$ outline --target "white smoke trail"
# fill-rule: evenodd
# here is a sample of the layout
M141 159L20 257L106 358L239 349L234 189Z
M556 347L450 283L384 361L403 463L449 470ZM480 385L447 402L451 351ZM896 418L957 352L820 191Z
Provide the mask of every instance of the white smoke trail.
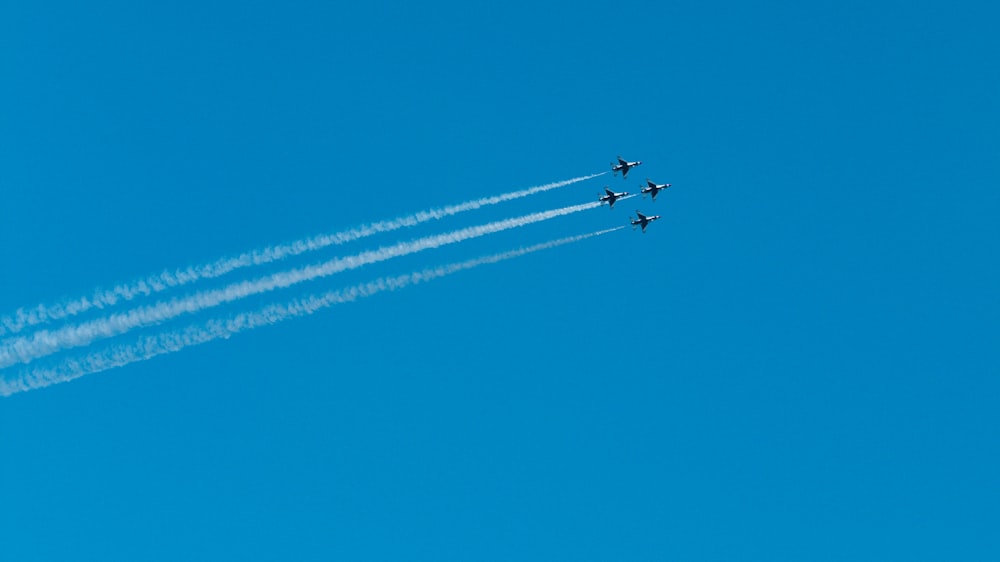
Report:
M325 262L276 273L252 280L234 283L227 286L145 306L78 324L65 326L54 330L41 330L30 335L13 338L0 342L0 369L21 362L26 363L62 350L86 345L96 340L116 336L135 328L157 324L183 314L195 312L257 294L274 290L370 264L523 226L598 207L601 202L591 202L512 218L418 239L360 253L352 256L336 258Z
M311 314L334 305L353 301L385 291L393 291L483 265L498 262L620 230L625 227L617 227L586 234L559 239L519 249L394 277L386 277L345 289L336 290L291 301L284 304L271 305L254 312L241 313L226 319L219 319L177 330L140 338L137 343L113 346L103 351L90 354L78 359L67 360L57 367L28 369L12 379L0 378L0 396L6 396L76 379L83 376L123 366L221 338L227 338L240 332Z
M205 279L218 277L237 269L270 263L307 252L345 243L376 234L389 232L450 216L578 183L608 173L602 172L447 206L428 210L390 220L379 221L339 232L319 235L226 258L210 263L162 273L106 290L99 290L89 297L81 297L68 302L47 305L40 304L33 308L19 309L10 315L0 318L0 336L17 333L28 327L77 315L94 308L103 309L142 296L146 296Z

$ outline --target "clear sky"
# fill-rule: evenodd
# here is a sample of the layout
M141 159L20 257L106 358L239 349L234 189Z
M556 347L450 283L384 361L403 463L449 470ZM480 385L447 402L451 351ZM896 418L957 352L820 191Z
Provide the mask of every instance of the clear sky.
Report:
M657 559L698 560L1000 560L1000 326L1000 225L1000 75L997 7L988 2L580 2L470 3L60 2L6 2L0 14L0 315L258 248L436 207L603 171L616 154L645 162L624 181L610 174L534 196L310 254L168 293L174 296L467 226L595 200L603 185L635 192L646 177L674 184L655 201L636 199L380 263L234 303L37 361L44 366L151 334L367 281L625 224L634 208L664 216L643 235L628 229L454 275L69 382L0 399L0 557L6 560Z

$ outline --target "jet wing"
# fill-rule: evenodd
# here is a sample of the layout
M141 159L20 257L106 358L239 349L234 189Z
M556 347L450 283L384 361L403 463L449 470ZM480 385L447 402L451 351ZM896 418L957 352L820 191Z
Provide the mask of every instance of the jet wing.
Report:
M605 188L605 191L607 195L611 197L615 197L615 193L608 188Z
M623 157L617 156L619 164L623 166L627 166L628 164L628 162L622 158Z

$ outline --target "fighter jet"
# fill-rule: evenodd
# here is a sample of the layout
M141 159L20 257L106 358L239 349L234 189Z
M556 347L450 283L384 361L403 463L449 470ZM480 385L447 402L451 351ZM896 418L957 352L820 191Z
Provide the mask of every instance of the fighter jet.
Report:
M633 167L641 165L642 163L641 161L629 162L625 160L619 155L617 158L619 163L616 165L613 163L610 165L614 175L617 175L618 170L622 172L623 179L625 179L629 170Z
M636 211L637 218L630 220L632 226L634 231L635 226L640 226L644 234L649 223L661 218L661 215L656 215L647 217L637 210Z
M655 201L657 195L660 190L665 189L671 187L672 184L657 184L646 177L646 181L648 186L641 189L641 192L645 198L645 194L650 193L653 200Z
M607 201L612 209L614 205L618 199L629 195L629 192L622 192L616 193L609 189L608 186L605 186L605 195L600 196L599 199L602 202Z

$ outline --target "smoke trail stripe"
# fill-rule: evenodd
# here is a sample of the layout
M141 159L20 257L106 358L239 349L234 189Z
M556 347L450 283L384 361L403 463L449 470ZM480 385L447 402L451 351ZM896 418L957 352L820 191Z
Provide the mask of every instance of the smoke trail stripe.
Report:
M591 233L554 240L519 249L393 277L386 277L345 289L336 290L291 301L287 303L267 306L254 312L244 312L225 319L217 319L183 329L142 337L135 343L116 346L75 359L67 360L57 367L27 369L11 380L0 378L0 396L6 396L73 380L80 377L124 366L222 338L227 338L244 331L311 314L334 305L350 302L386 291L393 291L487 264L496 263L539 251L621 230L625 227L616 227Z
M279 289L366 265L503 231L598 207L601 202L591 202L512 218L418 239L360 253L352 256L336 258L322 263L279 272L252 280L234 283L222 288L202 291L191 295L137 308L90 321L53 330L41 330L31 335L13 338L0 342L0 369L19 362L24 363L67 349L87 345L96 340L112 337L140 327L158 324L183 314L193 313L250 296Z
M218 260L214 262L173 271L167 271L127 284L119 285L107 290L98 290L91 296L51 305L40 304L33 308L19 309L10 315L0 318L0 336L17 333L28 327L74 316L95 308L104 309L135 298L161 292L201 280L218 277L235 270L268 263L335 245L342 244L380 233L385 233L511 200L517 199L581 182L608 173L601 172L462 203L424 211L390 220L380 221L334 233L319 235Z

